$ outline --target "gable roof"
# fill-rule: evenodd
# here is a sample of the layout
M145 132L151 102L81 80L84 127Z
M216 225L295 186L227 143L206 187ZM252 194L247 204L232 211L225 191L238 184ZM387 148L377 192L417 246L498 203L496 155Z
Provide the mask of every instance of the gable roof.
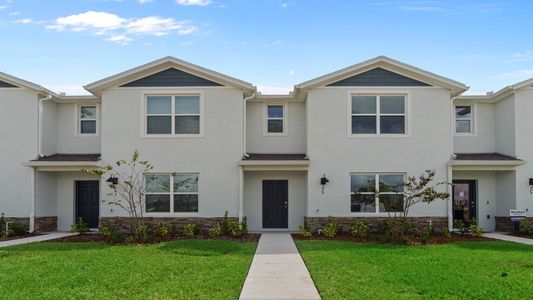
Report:
M6 84L14 86L14 87L25 88L35 91L40 94L49 95L51 95L57 97L59 96L55 93L41 86L31 82L22 79L8 74L6 73L0 72L0 81L4 82Z
M380 68L429 85L442 87L450 90L453 96L457 96L469 88L462 83L456 81L418 68L384 56L377 57L348 67L310 80L299 84L295 86L295 91L304 94L310 89L331 84L374 69Z
M93 94L99 96L103 90L110 88L123 85L157 73L172 68L218 83L218 84L232 86L242 90L247 94L251 94L255 91L255 87L251 84L247 82L198 66L170 56L165 57L126 71L117 74L92 83L85 86L84 88Z

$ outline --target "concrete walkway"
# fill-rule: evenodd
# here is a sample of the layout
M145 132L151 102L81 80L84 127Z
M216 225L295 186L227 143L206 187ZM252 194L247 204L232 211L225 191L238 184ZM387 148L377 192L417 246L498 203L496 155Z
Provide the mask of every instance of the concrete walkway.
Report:
M507 241L524 244L529 245L533 245L533 239L528 238L518 237L510 235L508 235L504 233L496 232L492 232L494 233L486 233L482 236L489 238L505 241Z
M258 246L240 296L240 300L257 299L299 299L303 300L312 299L321 299L318 292L302 259L289 233L277 233L263 233L260 238Z
M51 240L61 238L63 237L77 234L78 233L60 232L52 232L36 236L18 239L11 240L0 242L0 248L18 245L31 243Z

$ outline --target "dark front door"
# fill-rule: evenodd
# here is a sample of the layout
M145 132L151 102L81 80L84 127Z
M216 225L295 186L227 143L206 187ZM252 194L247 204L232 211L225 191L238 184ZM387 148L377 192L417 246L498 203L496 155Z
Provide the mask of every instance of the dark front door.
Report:
M288 228L288 180L263 180L263 228Z
M460 220L467 224L472 220L477 217L477 210L476 187L476 182L473 180L453 180L453 208L454 220Z
M88 224L90 228L98 228L99 214L99 181L76 181L76 221L77 223L80 216Z

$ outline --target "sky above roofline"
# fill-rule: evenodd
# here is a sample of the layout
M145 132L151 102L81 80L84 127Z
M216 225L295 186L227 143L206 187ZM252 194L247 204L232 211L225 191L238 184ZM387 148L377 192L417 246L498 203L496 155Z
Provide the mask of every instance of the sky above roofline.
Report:
M0 71L28 80L54 91L70 94L86 94L83 85L169 55L254 84L265 94L285 94L292 90L293 85L377 56L383 55L466 84L472 88L466 94L482 94L533 77L533 40L525 33L533 27L533 1L482 1L451 0L405 1L263 0L79 0L32 1L28 0L0 0L0 35L2 39L0 50Z

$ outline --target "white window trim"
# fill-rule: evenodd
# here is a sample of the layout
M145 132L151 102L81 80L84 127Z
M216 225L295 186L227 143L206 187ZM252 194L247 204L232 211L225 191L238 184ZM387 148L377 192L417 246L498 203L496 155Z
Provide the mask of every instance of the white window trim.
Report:
M476 125L477 105L474 103L455 103L453 107L453 111L454 121L453 126L454 130L454 136L476 136L477 134ZM470 106L471 108L471 117L469 118L459 118L459 120L470 120L470 132L464 133L458 133L457 130L457 124L456 107L458 107L459 106Z
M380 173L382 172L374 173L370 172L366 173L352 172L354 173L349 173L349 178L350 182L349 184L350 188L349 199L349 210L351 214L363 215L367 214L368 215L385 215L397 213L401 211L393 212L380 212L379 209L380 202L379 201L379 194L405 194L405 192L385 192L379 193L379 176L385 175L399 175L403 176L403 181L406 182L406 173L396 172L386 172ZM351 201L352 195L357 194L351 190L351 177L352 175L370 176L374 176L376 192L375 197L375 205L376 209L375 212L353 212L351 209ZM373 192L363 192L359 194L373 194Z
M386 89L384 90L362 89L347 91L347 136L351 138L406 138L410 137L411 120L409 116L411 115L410 107L410 92L406 90L400 90ZM356 134L352 133L352 96L376 96L376 114L365 114L368 115L376 116L376 134ZM381 116L380 111L380 96L405 96L404 106L405 104L404 114L386 114L383 116L404 116L405 133L401 134L384 134L380 133L380 122L379 117ZM363 116L364 114L357 114Z
M78 103L75 107L75 122L76 126L74 134L75 137L95 137L99 136L99 132L100 128L99 129L100 117L100 104L98 103ZM87 106L94 106L96 111L95 121L96 125L96 128L95 133L81 133L81 108Z
M169 216L173 217L180 216L185 216L198 215L200 210L200 198L199 194L200 188L200 178L199 173L195 172L175 173L147 173L143 174L144 185L146 188L146 176L157 175L165 175L170 176L170 190L168 193L164 192L146 192L145 195L151 194L156 195L166 195L170 194L170 212L146 212L146 200L143 208L143 212L145 216L153 216L162 217ZM198 212L174 212L174 194L184 194L191 195L193 194L198 195ZM174 187L173 184L174 182L173 175L194 175L198 177L198 192L173 192Z
M205 122L204 103L204 95L202 91L198 90L150 90L142 93L141 100L141 132L140 136L143 138L152 139L163 139L186 138L200 138L204 137L204 126ZM178 116L193 115L197 116L199 114L175 114L175 105L174 96L199 96L200 102L200 121L199 128L200 126L199 134L147 134L147 96L168 96L172 97L171 106L171 114L158 114L158 116L171 116L171 132L175 132L175 120L174 116Z
M286 102L264 102L263 105L263 136L288 136L288 103ZM276 120L274 119L282 120L283 122L283 132L279 133L272 133L268 132L268 121L269 119ZM268 107L271 106L282 106L283 108L283 118L269 118L268 115Z

